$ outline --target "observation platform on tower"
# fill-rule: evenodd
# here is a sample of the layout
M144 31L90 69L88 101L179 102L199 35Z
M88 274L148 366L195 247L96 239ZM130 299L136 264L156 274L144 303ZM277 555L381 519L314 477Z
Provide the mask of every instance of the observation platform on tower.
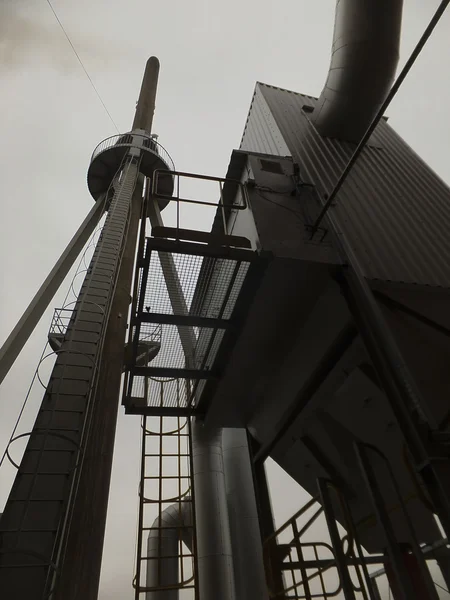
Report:
M128 133L111 136L102 141L95 149L92 155L87 177L88 188L95 201L103 194L107 193L113 180L120 170L126 155L141 154L139 168L141 174L151 178L156 171L158 171L158 191L162 197L169 197L173 194L174 180L173 176L169 173L174 171L175 167L172 159L163 146L157 142L155 138L142 130L135 130ZM161 209L166 207L168 200L159 203Z

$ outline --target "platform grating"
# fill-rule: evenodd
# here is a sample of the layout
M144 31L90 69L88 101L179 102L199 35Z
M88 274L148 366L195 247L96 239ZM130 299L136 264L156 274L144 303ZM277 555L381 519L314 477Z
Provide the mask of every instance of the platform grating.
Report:
M173 251L159 249L156 238L147 238L138 269L138 293L133 310L127 378L126 379L124 404L134 412L150 415L155 414L186 414L188 410L194 410L204 387L202 381L216 378L215 365L216 357L232 323L233 314L249 270L252 252L230 257L226 247L222 250L226 256L212 255L207 245L197 244L184 244L182 253L175 244ZM152 342L153 355L147 359L146 350ZM164 395L160 393L160 381L166 382ZM155 354L155 343L160 345Z

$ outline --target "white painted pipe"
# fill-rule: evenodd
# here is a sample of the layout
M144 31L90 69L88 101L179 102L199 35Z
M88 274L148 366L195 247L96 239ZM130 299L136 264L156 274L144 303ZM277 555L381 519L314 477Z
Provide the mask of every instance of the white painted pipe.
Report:
M192 426L193 466L193 478L195 494L195 513L197 541L198 580L199 596L200 600L236 600L234 582L233 562L225 484L224 469L222 449L222 429L205 429L200 421L194 420Z
M268 590L266 585L262 546L255 493L246 429L225 428L222 434L222 440L226 489L231 531L234 565L236 600L268 600Z

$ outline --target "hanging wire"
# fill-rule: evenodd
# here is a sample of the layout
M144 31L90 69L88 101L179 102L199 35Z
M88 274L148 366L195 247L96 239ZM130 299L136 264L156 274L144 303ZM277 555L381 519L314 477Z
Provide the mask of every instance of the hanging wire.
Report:
M117 133L121 133L120 132L114 120L100 94L88 72L83 62L70 38L67 32L57 14L50 0L46 0L54 16L66 38L91 85L98 98L117 132Z

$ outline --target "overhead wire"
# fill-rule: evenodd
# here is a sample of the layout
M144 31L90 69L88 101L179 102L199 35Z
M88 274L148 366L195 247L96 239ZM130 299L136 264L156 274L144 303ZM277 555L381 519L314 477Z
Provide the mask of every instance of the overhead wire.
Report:
M56 20L65 36L75 55L78 61L98 98L112 123L117 133L121 133L120 132L113 118L94 83L85 66L72 41L61 21L57 13L50 0L46 0Z

